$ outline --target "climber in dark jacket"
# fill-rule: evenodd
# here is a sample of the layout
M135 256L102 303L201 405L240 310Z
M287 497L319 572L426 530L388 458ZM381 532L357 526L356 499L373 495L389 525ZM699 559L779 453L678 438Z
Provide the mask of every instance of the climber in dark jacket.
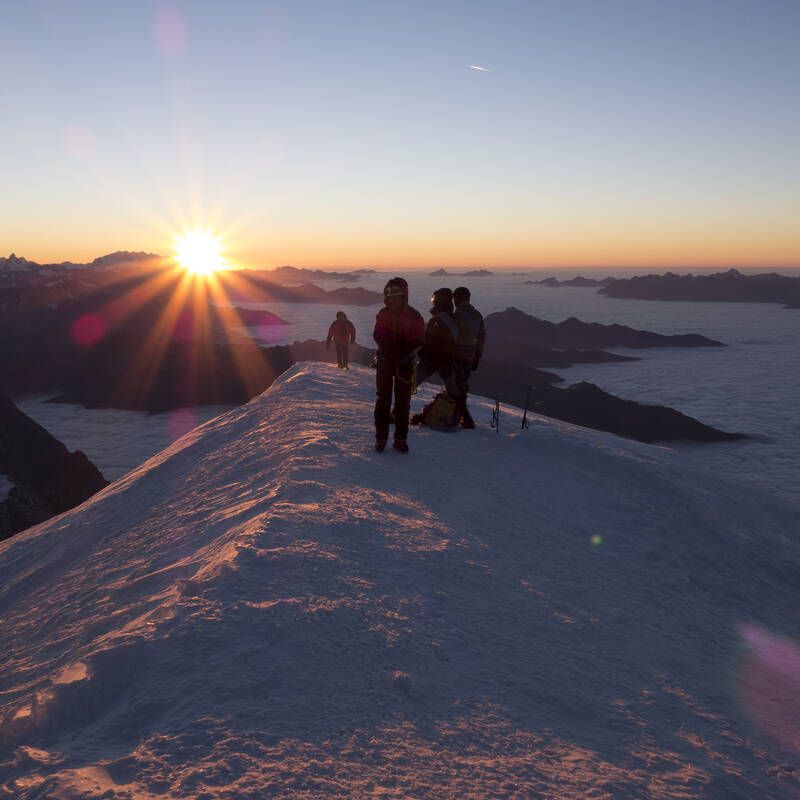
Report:
M455 308L454 317L458 326L455 363L456 381L461 392L461 415L460 422L463 428L474 428L475 424L467 407L470 374L477 369L483 354L486 333L483 317L470 303L471 295L467 287L457 287L453 293Z
M418 348L423 344L425 326L423 318L415 309L408 305L408 284L402 277L391 278L384 288L384 308L377 313L373 337L378 346L377 359L377 398L374 413L376 433L375 449L382 453L388 439L393 395L395 429L393 447L400 452L408 452L407 436L409 424L409 412L415 362Z
M449 394L457 403L462 393L456 381L455 363L458 334L458 326L453 315L453 295L449 287L435 290L431 298L431 318L426 326L424 343L420 356L417 375L417 383L421 384L437 372Z
M333 339L336 348L338 368L349 369L349 344L354 343L356 335L355 327L352 322L348 320L346 314L342 311L336 312L336 320L330 325L326 343L326 349L330 349L330 344Z

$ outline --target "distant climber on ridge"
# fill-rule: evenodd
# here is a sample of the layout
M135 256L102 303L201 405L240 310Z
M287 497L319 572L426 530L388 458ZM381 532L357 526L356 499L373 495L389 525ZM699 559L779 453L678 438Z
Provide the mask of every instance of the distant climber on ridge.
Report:
M333 339L336 349L338 367L344 369L349 369L349 344L354 343L356 334L355 328L352 322L349 321L346 315L343 311L336 312L336 320L330 325L327 337L326 345L326 349L330 349L330 344Z
M425 326L422 316L408 304L408 284L403 278L394 277L384 287L384 308L377 313L373 337L378 346L377 357L377 397L374 413L376 433L375 449L380 453L384 450L388 439L392 401L394 395L395 433L393 447L400 452L408 452L407 437L408 433L410 401L413 387L414 365L417 350L423 342Z

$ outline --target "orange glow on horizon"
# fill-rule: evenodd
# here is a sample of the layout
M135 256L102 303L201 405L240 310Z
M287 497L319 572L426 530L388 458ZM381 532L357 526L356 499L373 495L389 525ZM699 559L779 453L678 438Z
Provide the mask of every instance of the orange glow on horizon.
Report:
M597 269L634 268L643 270L752 268L756 269L800 268L800 234L780 219L754 221L752 225L736 225L733 219L697 219L689 223L681 219L650 220L577 217L567 221L556 218L489 220L471 224L450 219L411 223L405 220L385 226L366 227L358 231L316 219L313 227L273 224L266 230L254 230L252 220L240 230L212 219L213 227L196 227L181 217L170 232L165 225L144 224L139 229L120 231L118 238L105 229L96 240L86 231L78 243L73 232L56 229L44 245L40 236L15 239L0 256L14 253L39 263L86 262L117 249L161 253L194 275L203 276L222 270L274 268L283 265L322 269L469 269L481 267L492 269ZM176 237L175 229L186 232Z

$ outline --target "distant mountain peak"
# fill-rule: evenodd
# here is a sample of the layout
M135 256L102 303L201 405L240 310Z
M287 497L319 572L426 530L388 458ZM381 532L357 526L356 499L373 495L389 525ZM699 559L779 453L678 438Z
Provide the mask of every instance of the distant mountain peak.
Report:
M49 263L44 266L51 267L102 267L120 264L160 259L164 257L153 253L130 251L115 251L94 259L88 263L79 263L68 261ZM5 258L0 257L0 268L32 268L42 266L37 262L31 261L12 252L9 257Z
M106 266L110 264L158 259L163 257L157 254L138 251L115 251L113 252L96 258L91 262L90 266Z
M34 262L30 261L26 258L17 256L13 251L8 258L0 258L0 268L11 269L30 269L39 265Z

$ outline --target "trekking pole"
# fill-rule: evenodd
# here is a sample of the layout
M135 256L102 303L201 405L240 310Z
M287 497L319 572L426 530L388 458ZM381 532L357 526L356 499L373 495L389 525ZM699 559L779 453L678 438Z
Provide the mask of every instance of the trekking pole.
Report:
M529 406L532 389L533 387L529 385L526 396L524 411L521 423L521 429L523 430L529 428L529 423L527 419L527 415Z
M493 409L492 416L491 427L495 429L499 435L500 429L500 402L498 398L495 403L495 408Z

